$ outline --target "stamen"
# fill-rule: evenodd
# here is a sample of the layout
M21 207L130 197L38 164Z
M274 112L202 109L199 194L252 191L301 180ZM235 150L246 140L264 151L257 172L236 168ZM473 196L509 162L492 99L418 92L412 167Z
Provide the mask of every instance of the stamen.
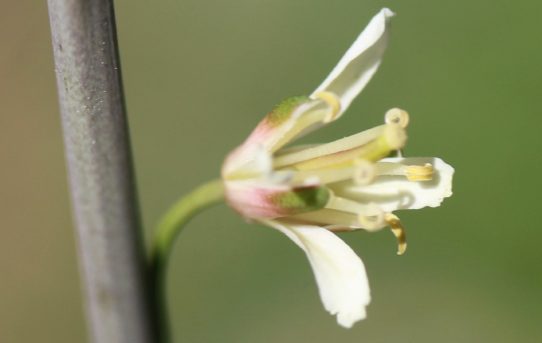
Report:
M434 172L434 168L433 167L430 163L427 163L423 166L409 166L405 167L405 172L406 176L409 181L427 181L431 180Z
M405 230L398 217L391 213L387 213L384 217L385 222L390 226L392 232L396 238L398 243L398 249L397 254L402 256L405 252L407 247L406 235Z
M274 158L274 168L276 169L281 168L298 163L320 157L358 148L376 139L382 135L387 125L381 125L371 129L340 139L330 143L310 146L304 149L296 149L298 150L287 149L277 152Z
M331 110L326 116L322 122L326 123L330 122L337 118L341 110L341 106L340 101L337 95L331 92L325 91L314 94L314 98L315 97L322 100L329 106Z
M348 199L335 196L331 192L331 196L325 207L326 209L330 209L340 211L357 215L357 217L360 227L369 231L375 231L383 228L386 224L383 212L378 205L371 203L367 205Z
M407 138L405 130L397 124L386 124L381 136L361 147L345 152L342 157L345 159L355 157L364 159L370 161L375 162L389 155L391 151L400 149L405 145ZM340 162L339 160L334 163Z
M385 139L389 149L392 150L397 150L403 148L406 142L407 136L405 131L400 125L396 124L388 124L384 131L383 138Z
M369 184L373 181L376 176L376 168L375 164L368 161L364 159L356 159L354 162L355 167L355 171L353 177L354 182L359 185L365 185Z
M369 231L376 231L380 229L384 226L385 220L383 211L374 204L369 204L375 206L370 209L377 211L373 213L375 214L367 215L362 213L358 215L358 221L362 227Z
M293 184L305 184L309 180L314 179L318 180L318 184L325 184L347 180L352 179L355 172L356 172L354 167L348 167L344 168L326 168L303 171L296 171L292 170L284 169L279 170L278 172L288 172L292 173L293 177L290 181Z
M406 166L400 163L390 162L377 162L377 175L393 175L404 176L410 181L428 181L432 179L434 172L434 168L429 162L424 165L416 165Z
M406 128L408 126L409 122L409 113L404 110L397 108L393 108L389 110L388 110L385 115L385 122L389 124L397 124L401 126L402 128Z
M389 155L391 151L399 149L403 147L406 141L406 131L397 124L387 124L359 134L363 139L365 144L353 147L349 149L345 149L345 141L353 138L352 136L344 138L341 140L285 155L277 156L274 160L274 168L277 169L287 167L298 170L311 170L323 168L339 168L353 166L356 159L364 159L373 162L375 162ZM373 138L367 142L366 138Z
M358 185L368 185L378 176L376 164L361 158L357 158L352 161L351 165L343 166L332 166L306 170L282 169L276 170L271 173L272 178L268 180L287 180L290 184L297 185L304 185L313 183L320 184L329 184L347 180L351 180ZM316 180L312 183L310 180Z

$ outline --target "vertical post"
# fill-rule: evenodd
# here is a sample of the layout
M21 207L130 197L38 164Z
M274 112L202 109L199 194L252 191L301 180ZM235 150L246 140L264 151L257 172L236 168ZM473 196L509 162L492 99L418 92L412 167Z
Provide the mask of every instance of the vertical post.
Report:
M125 111L118 54L114 12L112 0L48 0L56 72L67 162L78 243L78 247L89 327L93 342L116 343L143 343L154 342L157 333L150 309L149 293L146 288L145 270L134 178Z

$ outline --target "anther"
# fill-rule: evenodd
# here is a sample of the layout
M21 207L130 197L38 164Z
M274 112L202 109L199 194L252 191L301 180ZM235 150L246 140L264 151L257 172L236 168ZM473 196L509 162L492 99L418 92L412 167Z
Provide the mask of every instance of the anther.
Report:
M397 124L401 126L402 128L406 128L408 126L409 122L409 113L404 110L397 108L393 108L389 110L388 110L385 115L385 122L389 124Z
M331 110L325 117L323 121L326 123L330 122L336 119L340 113L341 109L341 104L339 99L337 95L331 92L325 91L314 94L315 97L322 100L329 106Z
M434 169L430 163L426 163L425 165L421 166L414 165L405 167L405 175L409 181L427 181L432 180Z
M373 181L376 176L376 165L364 159L356 159L354 162L355 168L353 178L354 182L359 185L368 185Z
M392 232L396 238L398 243L398 247L397 254L402 256L405 252L407 247L406 236L405 230L398 217L391 213L387 213L383 216L385 221L390 227Z

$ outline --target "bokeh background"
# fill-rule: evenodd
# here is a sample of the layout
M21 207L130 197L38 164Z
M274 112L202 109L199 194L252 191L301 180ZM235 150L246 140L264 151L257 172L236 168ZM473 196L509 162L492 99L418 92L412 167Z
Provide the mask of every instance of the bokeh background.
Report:
M442 157L456 168L454 194L442 207L400 214L408 231L409 249L404 257L395 256L395 242L389 231L341 235L362 257L369 273L373 297L368 319L345 331L321 307L311 270L302 252L277 231L245 223L225 206L219 206L195 219L183 234L173 254L169 284L172 318L177 342L501 342L542 342L542 236L540 215L542 182L541 129L542 53L540 17L542 2L534 0L379 1L373 0L330 1L252 0L219 1L173 0L152 1L116 1L121 54L138 183L146 238L165 207L197 184L217 176L224 155L239 143L268 109L287 96L309 93L320 83L367 22L381 7L388 6L397 13L384 63L372 82L340 121L304 140L323 143L380 123L386 110L397 105L411 112L407 155ZM45 1L3 1L0 24L0 342L82 342L86 339L63 153L47 13Z

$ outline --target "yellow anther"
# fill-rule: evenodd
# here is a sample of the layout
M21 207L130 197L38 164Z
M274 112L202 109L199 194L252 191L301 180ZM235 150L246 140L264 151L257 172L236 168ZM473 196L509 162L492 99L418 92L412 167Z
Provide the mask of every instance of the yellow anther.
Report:
M409 113L404 110L397 108L393 108L389 110L388 110L385 115L385 122L389 124L397 124L401 126L402 128L406 128L408 126L409 122Z
M330 122L337 118L340 113L341 109L341 104L339 99L337 95L331 92L326 91L322 91L315 94L314 93L314 97L322 100L330 107L331 111L325 116L324 121L326 123Z
M357 159L354 161L355 169L353 179L356 184L361 185L368 185L373 181L376 176L376 168L375 164L368 161L364 159Z
M405 175L409 181L428 181L432 179L434 173L434 169L432 165L428 163L424 164L426 165L420 166L414 165L405 167Z
M396 238L398 243L398 247L397 254L401 255L405 253L407 246L406 235L405 230L398 217L391 213L387 213L383 216L385 221L390 227L392 232Z

